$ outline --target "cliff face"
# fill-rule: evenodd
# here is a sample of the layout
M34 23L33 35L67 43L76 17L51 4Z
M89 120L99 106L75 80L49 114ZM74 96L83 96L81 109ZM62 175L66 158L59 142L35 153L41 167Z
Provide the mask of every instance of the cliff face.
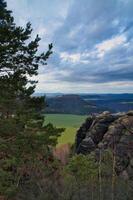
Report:
M77 132L76 139L76 151L77 153L88 154L92 152L93 151L98 151L110 148L111 149L112 149L115 155L116 159L116 173L119 175L124 175L124 177L128 178L133 179L133 111L131 111L125 114L118 114L114 115L109 113L110 112L105 112L97 116L90 116Z

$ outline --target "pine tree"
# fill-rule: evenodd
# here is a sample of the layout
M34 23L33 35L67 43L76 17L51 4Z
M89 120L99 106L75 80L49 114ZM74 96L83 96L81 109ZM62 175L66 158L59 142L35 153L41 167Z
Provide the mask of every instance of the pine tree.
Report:
M44 97L32 97L35 87L37 82L29 78L37 75L39 65L46 65L46 61L52 53L52 44L50 44L46 53L38 54L39 43L40 39L38 35L32 41L31 35L32 31L31 24L27 22L26 28L21 27L16 25L11 11L7 10L7 5L4 0L0 0L0 196L5 196L7 197L14 196L19 190L25 182L31 180L33 176L36 181L43 177L43 173L52 173L55 168L52 164L54 161L51 150L53 145L54 147L57 142L57 138L63 130L55 128L50 124L43 126L44 116L40 114L43 107L44 109Z
M25 99L25 97L29 97L34 91L36 83L36 81L30 80L26 77L31 77L38 74L38 70L39 64L46 65L46 61L52 53L52 44L50 44L47 52L45 53L38 54L38 50L39 44L40 39L38 34L34 40L31 40L31 35L32 31L31 24L27 22L26 28L21 28L23 27L18 26L14 23L14 19L11 14L13 13L7 10L7 6L4 0L0 0L0 107L2 116L12 114L15 105L16 108L16 102L20 99Z

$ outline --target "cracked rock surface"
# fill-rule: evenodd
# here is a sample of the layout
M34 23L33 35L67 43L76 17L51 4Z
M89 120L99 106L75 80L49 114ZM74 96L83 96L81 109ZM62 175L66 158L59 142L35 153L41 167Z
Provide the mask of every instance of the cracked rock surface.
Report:
M108 112L103 112L102 114L95 116L89 116L85 122L79 129L77 132L76 139L76 153L87 154L91 153L92 151L96 151L102 149L102 150L110 148L114 151L115 148L116 164L116 171L118 175L123 175L131 179L133 179L133 111L129 111L129 112L121 114L121 113L116 114L112 114Z

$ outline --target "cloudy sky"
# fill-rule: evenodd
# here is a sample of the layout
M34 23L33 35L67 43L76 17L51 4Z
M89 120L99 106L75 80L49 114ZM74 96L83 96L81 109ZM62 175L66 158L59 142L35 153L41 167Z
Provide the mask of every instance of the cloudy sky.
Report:
M36 92L55 92L76 93L80 92L91 93L112 93L133 92L133 0L7 0L8 6L9 9L13 10L16 23L24 27L27 21L31 22L34 29L33 38L38 32L42 39L40 43L40 50L46 50L47 44L53 42L54 48L54 53L48 61L48 66L44 67L40 66L38 79L39 81Z

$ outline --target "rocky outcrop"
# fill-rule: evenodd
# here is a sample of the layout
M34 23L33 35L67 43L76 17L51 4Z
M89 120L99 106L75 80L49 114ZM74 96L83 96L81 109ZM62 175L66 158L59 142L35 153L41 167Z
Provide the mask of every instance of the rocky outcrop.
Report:
M116 114L112 114L108 112L103 112L102 114L95 116L89 116L85 123L83 124L77 132L76 139L76 153L88 154L92 152L93 151L104 150L109 148L112 149L115 155L116 159L116 171L118 175L122 175L122 174L126 177L133 179L133 111L129 111L131 112L121 114L121 113Z

